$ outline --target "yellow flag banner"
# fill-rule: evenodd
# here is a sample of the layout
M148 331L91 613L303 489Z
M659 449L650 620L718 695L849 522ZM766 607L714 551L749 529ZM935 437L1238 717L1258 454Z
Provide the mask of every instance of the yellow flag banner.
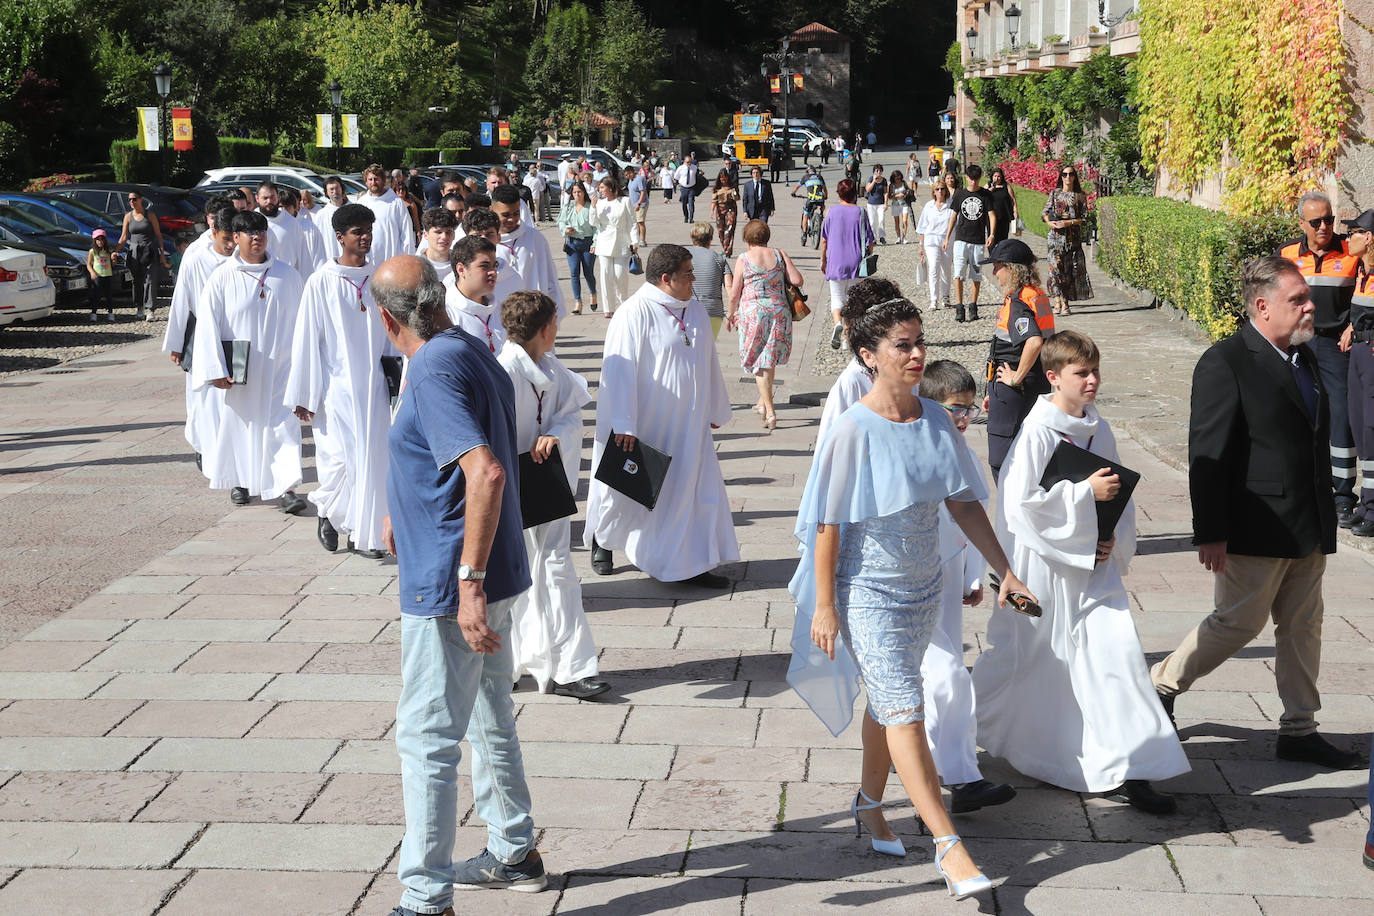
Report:
M776 94L781 92L781 80L779 75L769 75L768 80L771 93Z
M138 117L138 131L139 149L147 151L158 151L160 147L159 140L159 113L157 107L140 107L136 109Z
M341 146L345 148L358 148L360 144L358 114L340 114L341 124L342 141Z
M193 149L192 125L190 108L171 108L172 119L174 150L188 151Z
M324 113L315 115L315 138L314 143L317 148L333 148L333 114Z

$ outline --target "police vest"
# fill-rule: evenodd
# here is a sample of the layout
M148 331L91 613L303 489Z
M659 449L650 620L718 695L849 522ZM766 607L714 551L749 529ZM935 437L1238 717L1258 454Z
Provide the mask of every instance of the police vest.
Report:
M1294 263L1307 281L1315 307L1314 325L1318 333L1330 337L1339 336L1348 322L1351 302L1359 259L1351 255L1345 237L1337 235L1332 242L1332 248L1322 256L1309 251L1305 238L1288 243L1279 249L1278 255Z
M1026 341L1033 337L1049 337L1055 333L1054 318L1049 299L1043 291L1031 286L1021 288L1016 296L1007 295L998 315L992 347L992 356L996 362L1009 364L1014 367L1019 364Z

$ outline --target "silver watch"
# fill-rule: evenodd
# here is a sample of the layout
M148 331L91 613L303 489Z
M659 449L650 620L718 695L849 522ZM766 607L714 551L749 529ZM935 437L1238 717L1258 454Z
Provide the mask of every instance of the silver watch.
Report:
M457 577L459 581L481 581L485 579L486 575L486 570L478 570L466 564L462 564L459 568Z

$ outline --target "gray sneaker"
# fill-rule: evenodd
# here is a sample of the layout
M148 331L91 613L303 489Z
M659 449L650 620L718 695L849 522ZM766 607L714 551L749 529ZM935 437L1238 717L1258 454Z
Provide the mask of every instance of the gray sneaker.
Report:
M843 325L838 323L834 325L830 342L830 348L839 350L843 332Z
M512 865L502 863L484 847L481 854L456 867L454 890L484 888L503 889L531 893L544 890L548 884L539 851L531 849L522 862Z

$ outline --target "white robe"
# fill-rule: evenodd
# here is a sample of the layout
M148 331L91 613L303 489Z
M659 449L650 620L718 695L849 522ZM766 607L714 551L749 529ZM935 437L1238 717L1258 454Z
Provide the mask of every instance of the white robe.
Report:
M495 294L488 296L486 303L468 299L456 286L456 274L451 274L443 280L446 297L446 311L452 323L486 344L494 354L501 354L507 339L507 334L501 319L499 300Z
M444 259L437 261L427 258L421 252L417 256L424 258L434 270L441 283L447 280L453 275L454 271L450 260Z
M511 609L511 642L515 680L526 670L535 678L542 692L550 691L553 683L567 684L598 674L597 651L582 604L582 594L571 551L571 516L523 530L531 571L532 586L517 597ZM565 476L576 493L583 433L580 411L592 400L585 381L549 353L535 363L522 346L508 340L497 357L514 382L517 452L528 452L540 435L558 438Z
M275 217L269 216L261 209L257 211L267 219L269 232L268 251L273 258L293 268L304 278L310 273L304 235L301 224L282 206Z
M319 485L308 497L338 531L349 533L358 550L382 549L382 523L387 513L386 480L388 465L387 435L390 423L389 397L379 358L399 355L386 336L369 285L375 268L371 262L356 268L329 261L313 274L306 284L293 339L291 369L284 400L288 406L302 406L316 414L312 422ZM358 285L362 286L360 308Z
M381 195L374 195L367 190L358 194L356 201L372 210L376 217L373 227L373 242L368 258L369 263L380 266L386 260L396 255L413 253L416 240L413 226L406 204L389 188Z
M289 364L291 337L302 287L298 272L269 255L266 264L248 264L236 256L217 267L210 275L198 305L191 381L198 390L209 386L211 380L228 377L221 341L246 339L250 344L246 384L223 391L223 407L213 439L205 442L201 467L213 490L245 486L250 494L274 500L301 480L300 426L282 400Z
M660 581L684 580L739 559L739 549L720 465L715 450L710 425L723 426L731 419L731 408L705 310L696 299L681 301L647 282L616 311L608 325L597 403L597 418L592 467L597 468L612 433L633 435L672 458L656 507L652 511L595 479L591 480L584 540L589 547L593 538L604 548L624 551L632 564ZM679 318L684 321L691 344L685 344Z
M866 368L858 357L854 357L846 366L831 387L825 401L817 435L817 445L822 440L831 423L872 389L873 381ZM913 394L917 394L920 390L918 386L913 389Z
M507 271L513 271L516 278L514 288L518 290L537 290L545 293L554 301L560 322L566 313L556 267L547 241L540 232L528 225L522 225L511 234L503 234L497 247L500 270L498 274L498 293L502 288L502 280L507 278ZM495 300L499 303L505 299L503 295Z
M332 225L333 214L340 208L331 203L323 203L311 217L313 226L321 241L321 248L326 262L335 260L342 255L342 249Z
M219 255L212 246L200 245L199 241L186 249L176 280L163 345L163 353L184 352L187 326L191 317L197 314L197 304L213 271L234 256ZM196 387L190 372L186 372L186 412L185 438L196 454L202 454L214 439L223 407L224 392L212 386Z
M994 611L987 633L992 646L974 664L979 742L993 755L1003 757L1022 773L1072 791L1108 792L1129 779L1159 780L1187 772L1190 767L1152 685L1122 580L1135 549L1134 507L1131 503L1115 529L1116 545L1108 562L1094 564L1098 533L1095 503L1090 484L1062 481L1046 491L1038 485L1048 459L1065 436L1107 459L1118 460L1116 445L1109 426L1089 404L1084 418L1069 417L1044 395L1033 406L1002 469L996 520L997 533L1013 567L1040 601L1045 616L1036 620L1005 608Z
M309 211L301 207L296 216L296 220L302 231L302 265L300 271L305 279L327 260L324 243L319 232L314 225L313 218Z

